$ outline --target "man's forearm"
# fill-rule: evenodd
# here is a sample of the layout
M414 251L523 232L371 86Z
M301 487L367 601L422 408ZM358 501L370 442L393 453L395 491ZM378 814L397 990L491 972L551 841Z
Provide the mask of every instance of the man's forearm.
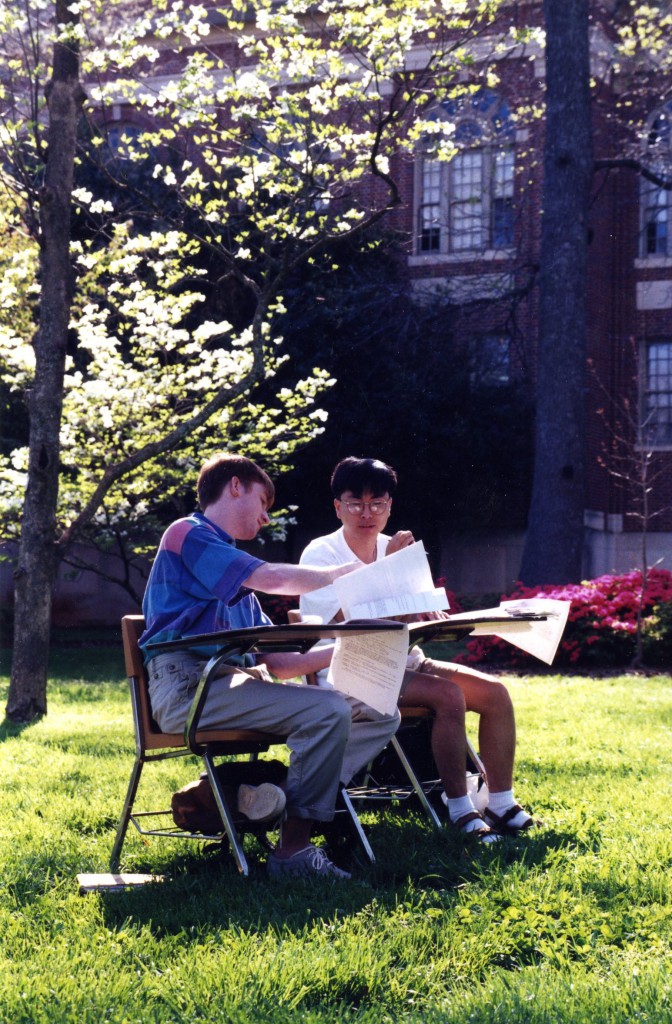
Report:
M298 566L285 563L263 563L249 576L244 585L248 588L266 593L292 596L304 594L331 584L334 580L358 567L358 563L350 563L346 565L330 567Z
M302 675L308 675L319 671L329 666L333 653L333 643L325 646L316 646L304 654L294 653L280 653L270 654L263 659L273 675L280 679L290 679Z

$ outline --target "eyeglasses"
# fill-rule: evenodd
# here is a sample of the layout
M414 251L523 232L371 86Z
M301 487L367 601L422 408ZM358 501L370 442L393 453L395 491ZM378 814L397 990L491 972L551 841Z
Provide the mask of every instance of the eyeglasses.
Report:
M345 506L348 512L352 515L361 515L364 511L365 507L368 507L371 514L376 516L384 514L388 508L390 499L374 499L371 501L365 501L355 500L342 502Z

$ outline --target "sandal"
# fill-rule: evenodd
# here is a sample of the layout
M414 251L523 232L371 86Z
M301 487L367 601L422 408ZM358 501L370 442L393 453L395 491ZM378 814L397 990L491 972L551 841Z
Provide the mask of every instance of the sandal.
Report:
M501 816L497 814L488 808L485 808L483 815L484 820L496 831L502 835L515 836L533 827L541 825L541 822L534 820L519 804L514 804ZM523 823L515 826L510 824L511 820L521 813L525 815L525 819Z
M492 843L498 841L501 837L490 826L485 820L482 814L475 810L465 814L451 824L466 836L473 837L483 843ZM464 826L479 819L484 824L483 828L468 829Z

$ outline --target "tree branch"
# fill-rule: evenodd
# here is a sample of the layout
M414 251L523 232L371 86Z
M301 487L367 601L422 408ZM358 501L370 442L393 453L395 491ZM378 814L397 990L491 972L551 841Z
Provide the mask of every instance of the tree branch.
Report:
M111 487L130 472L146 462L173 449L209 420L213 414L245 393L264 377L263 348L259 330L256 330L257 337L253 345L253 367L237 385L221 390L194 415L185 420L159 440L147 443L126 458L106 467L101 479L88 501L79 513L63 531L56 541L56 548L61 553L68 548L93 517Z
M632 170L659 187L668 190L672 190L672 169L667 177L658 174L649 167L642 161L634 158L624 158L601 158L594 161L594 171L607 170L616 170L623 169Z

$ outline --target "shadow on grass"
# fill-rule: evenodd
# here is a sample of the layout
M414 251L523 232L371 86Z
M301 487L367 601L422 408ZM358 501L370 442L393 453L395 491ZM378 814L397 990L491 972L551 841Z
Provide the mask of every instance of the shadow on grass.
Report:
M118 646L101 646L52 649L49 664L49 679L58 682L73 682L81 681L87 684L108 681L112 681L126 678L121 642Z
M42 719L38 718L31 722L21 723L15 723L6 718L0 723L0 743L8 739L14 738L22 734L23 731L38 723ZM2 694L2 699L6 699L6 694Z
M298 934L318 923L358 913L373 905L385 914L406 900L411 906L428 899L447 911L459 900L459 890L470 883L500 879L523 861L528 868L541 865L578 841L576 836L540 831L538 835L503 840L497 847L479 845L449 831L433 832L414 816L384 816L369 832L374 850L380 851L380 859L373 865L361 861L356 852L349 865L339 852L331 853L338 864L353 868L351 881L288 879L280 882L268 880L263 859L250 849L250 877L240 877L228 853L211 852L177 857L158 870L155 862L134 865L133 870L164 872L165 882L121 893L101 894L104 915L109 928L123 927L130 917L149 926L156 935L192 933L196 943L203 929L236 927L246 931L266 931L269 927Z

